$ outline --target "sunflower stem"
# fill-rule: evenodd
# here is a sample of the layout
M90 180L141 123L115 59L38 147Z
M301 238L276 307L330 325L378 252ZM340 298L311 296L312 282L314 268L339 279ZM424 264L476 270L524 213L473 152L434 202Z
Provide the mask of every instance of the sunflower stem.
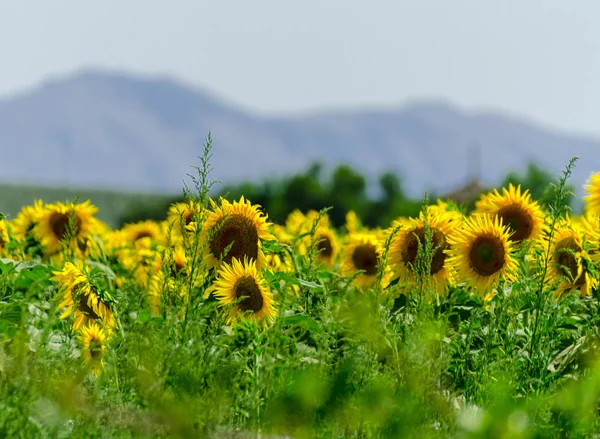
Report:
M566 197L572 194L567 188L566 184L571 175L578 157L575 156L570 159L561 176L555 191L553 202L550 207L551 221L547 245L544 254L542 272L536 294L536 301L534 309L536 314L529 352L530 361L533 363L534 353L537 352L537 345L539 341L539 328L540 316L545 306L544 294L544 285L548 270L552 242L556 228L557 223L562 216L571 209L565 202Z

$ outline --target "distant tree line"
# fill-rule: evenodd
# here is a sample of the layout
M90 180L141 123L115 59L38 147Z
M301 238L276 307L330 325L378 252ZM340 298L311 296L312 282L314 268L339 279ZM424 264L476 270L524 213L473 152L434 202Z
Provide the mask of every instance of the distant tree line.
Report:
M322 164L314 163L304 171L282 179L267 179L257 182L246 182L239 184L222 186L218 194L230 200L237 200L243 195L254 204L260 204L269 215L271 221L283 223L289 213L296 209L306 212L311 209L319 210L325 207L332 207L329 215L333 224L338 227L344 224L346 212L352 210L358 214L364 224L370 227L387 227L392 220L400 216L417 216L422 206L423 200L409 197L406 193L399 174L391 172L384 172L378 177L379 197L368 196L366 177L348 165L339 165L326 176ZM530 164L524 173L510 172L496 187L500 188L511 183L521 185L523 189L529 189L534 199L545 205L551 202L553 196L552 183L556 184L558 180L556 176L534 164ZM120 220L121 224L148 219L159 221L165 219L168 206L174 202L181 201L184 197L174 197L170 200L133 205ZM472 209L478 196L463 204L465 211ZM430 202L435 202L437 197L443 198L444 194L429 194ZM567 202L572 203L572 197Z

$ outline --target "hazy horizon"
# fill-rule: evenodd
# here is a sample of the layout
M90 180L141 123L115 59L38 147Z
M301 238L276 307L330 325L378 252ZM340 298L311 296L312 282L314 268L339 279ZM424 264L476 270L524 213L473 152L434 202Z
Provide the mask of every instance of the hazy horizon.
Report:
M315 0L282 3L274 0L252 2L205 3L183 0L176 5L167 5L157 0L82 4L66 0L49 3L27 0L6 9L0 17L0 44L3 66L0 76L0 97L5 98L26 91L51 78L90 68L117 70L148 76L167 76L208 91L244 109L264 114L302 114L352 108L394 107L421 100L442 100L468 110L497 110L567 132L600 136L596 121L600 108L600 85L593 79L600 75L600 61L592 56L600 45L600 35L595 30L595 17L600 11L600 4L590 1L579 2L576 9L563 2L538 0L525 4L512 0L498 4L485 4L472 0L444 3L433 1L378 1L368 2L332 0L324 4Z

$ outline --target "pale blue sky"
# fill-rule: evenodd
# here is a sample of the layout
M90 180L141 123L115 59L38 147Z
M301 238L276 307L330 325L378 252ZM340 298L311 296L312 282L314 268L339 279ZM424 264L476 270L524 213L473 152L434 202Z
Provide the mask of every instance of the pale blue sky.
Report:
M9 96L53 76L69 73L81 68L95 66L121 69L144 74L169 74L191 84L204 87L248 109L270 113L307 111L361 106L398 105L416 98L442 97L468 108L498 108L567 130L600 135L600 1L594 0L572 2L563 0L413 0L259 0L219 1L103 0L99 1L63 0L0 0L0 96Z

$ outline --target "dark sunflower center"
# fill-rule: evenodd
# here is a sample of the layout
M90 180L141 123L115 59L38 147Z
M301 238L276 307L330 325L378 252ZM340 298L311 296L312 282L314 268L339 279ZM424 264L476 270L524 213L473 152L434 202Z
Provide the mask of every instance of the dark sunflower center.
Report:
M5 248L6 244L6 242L0 235L0 248Z
M82 314L91 319L96 320L100 319L100 318L95 312L87 303L87 298L88 297L83 294L78 294L77 299L77 308Z
M330 239L327 236L323 235L319 235L318 237L317 250L321 256L327 258L331 257L333 251Z
M223 261L230 264L233 258L243 261L244 256L256 260L258 257L259 243L258 232L253 222L245 216L239 214L235 214L224 219L215 226L216 232L210 244L210 250L214 257L219 258L223 257ZM226 250L231 244L231 247L225 256L223 256Z
M185 262L181 258L175 257L174 258L173 262L171 265L171 274L172 276L176 276L181 273L182 273L185 267Z
M238 303L238 307L244 312L250 311L255 313L261 310L263 306L263 297L255 279L250 276L246 276L237 280L234 286L235 299L243 299Z
M378 270L377 263L378 265L378 253L374 245L370 244L362 244L357 246L352 255L352 261L355 267L359 270L364 270L366 275L375 275Z
M512 233L508 240L518 243L530 238L533 231L534 223L532 217L517 204L513 204L502 208L498 211L497 216L501 218L504 225L508 227Z
M574 253L580 252L582 249L577 243L575 239L571 237L561 240L556 246L555 260L559 270L563 275L568 277L573 280L577 279L578 269L578 263ZM580 277L584 279L584 276Z
M147 237L152 238L153 236L153 234L147 231L141 231L137 233L134 238L133 241L136 241Z
M90 355L93 360L99 360L101 359L103 354L102 347L102 343L100 340L96 339L92 339L90 342L89 347L89 351Z
M177 258L175 258L175 268L176 272L180 272L181 271L185 268L185 264L181 259Z
M76 214L71 225L71 213L65 213L55 212L50 216L49 223L52 231L56 238L61 242L66 236L69 231L74 235L78 234L81 227L81 220ZM72 226L73 230L70 230Z
M193 222L193 212L189 211L188 211L184 213L183 218L186 226Z
M488 236L480 236L472 243L469 255L470 266L478 275L486 277L494 274L501 270L505 264L505 252L504 245L501 239L495 236L486 235Z
M79 249L81 252L85 252L90 246L91 242L87 239L80 239L77 241L77 245Z
M424 248L425 242L425 227L420 227L410 232L407 241L406 245L403 251L402 259L405 264L410 267L414 267L418 256L419 246ZM444 234L437 229L434 229L431 235L431 247L434 251L430 268L430 275L434 275L443 269L446 257L446 253L444 252L448 247Z

